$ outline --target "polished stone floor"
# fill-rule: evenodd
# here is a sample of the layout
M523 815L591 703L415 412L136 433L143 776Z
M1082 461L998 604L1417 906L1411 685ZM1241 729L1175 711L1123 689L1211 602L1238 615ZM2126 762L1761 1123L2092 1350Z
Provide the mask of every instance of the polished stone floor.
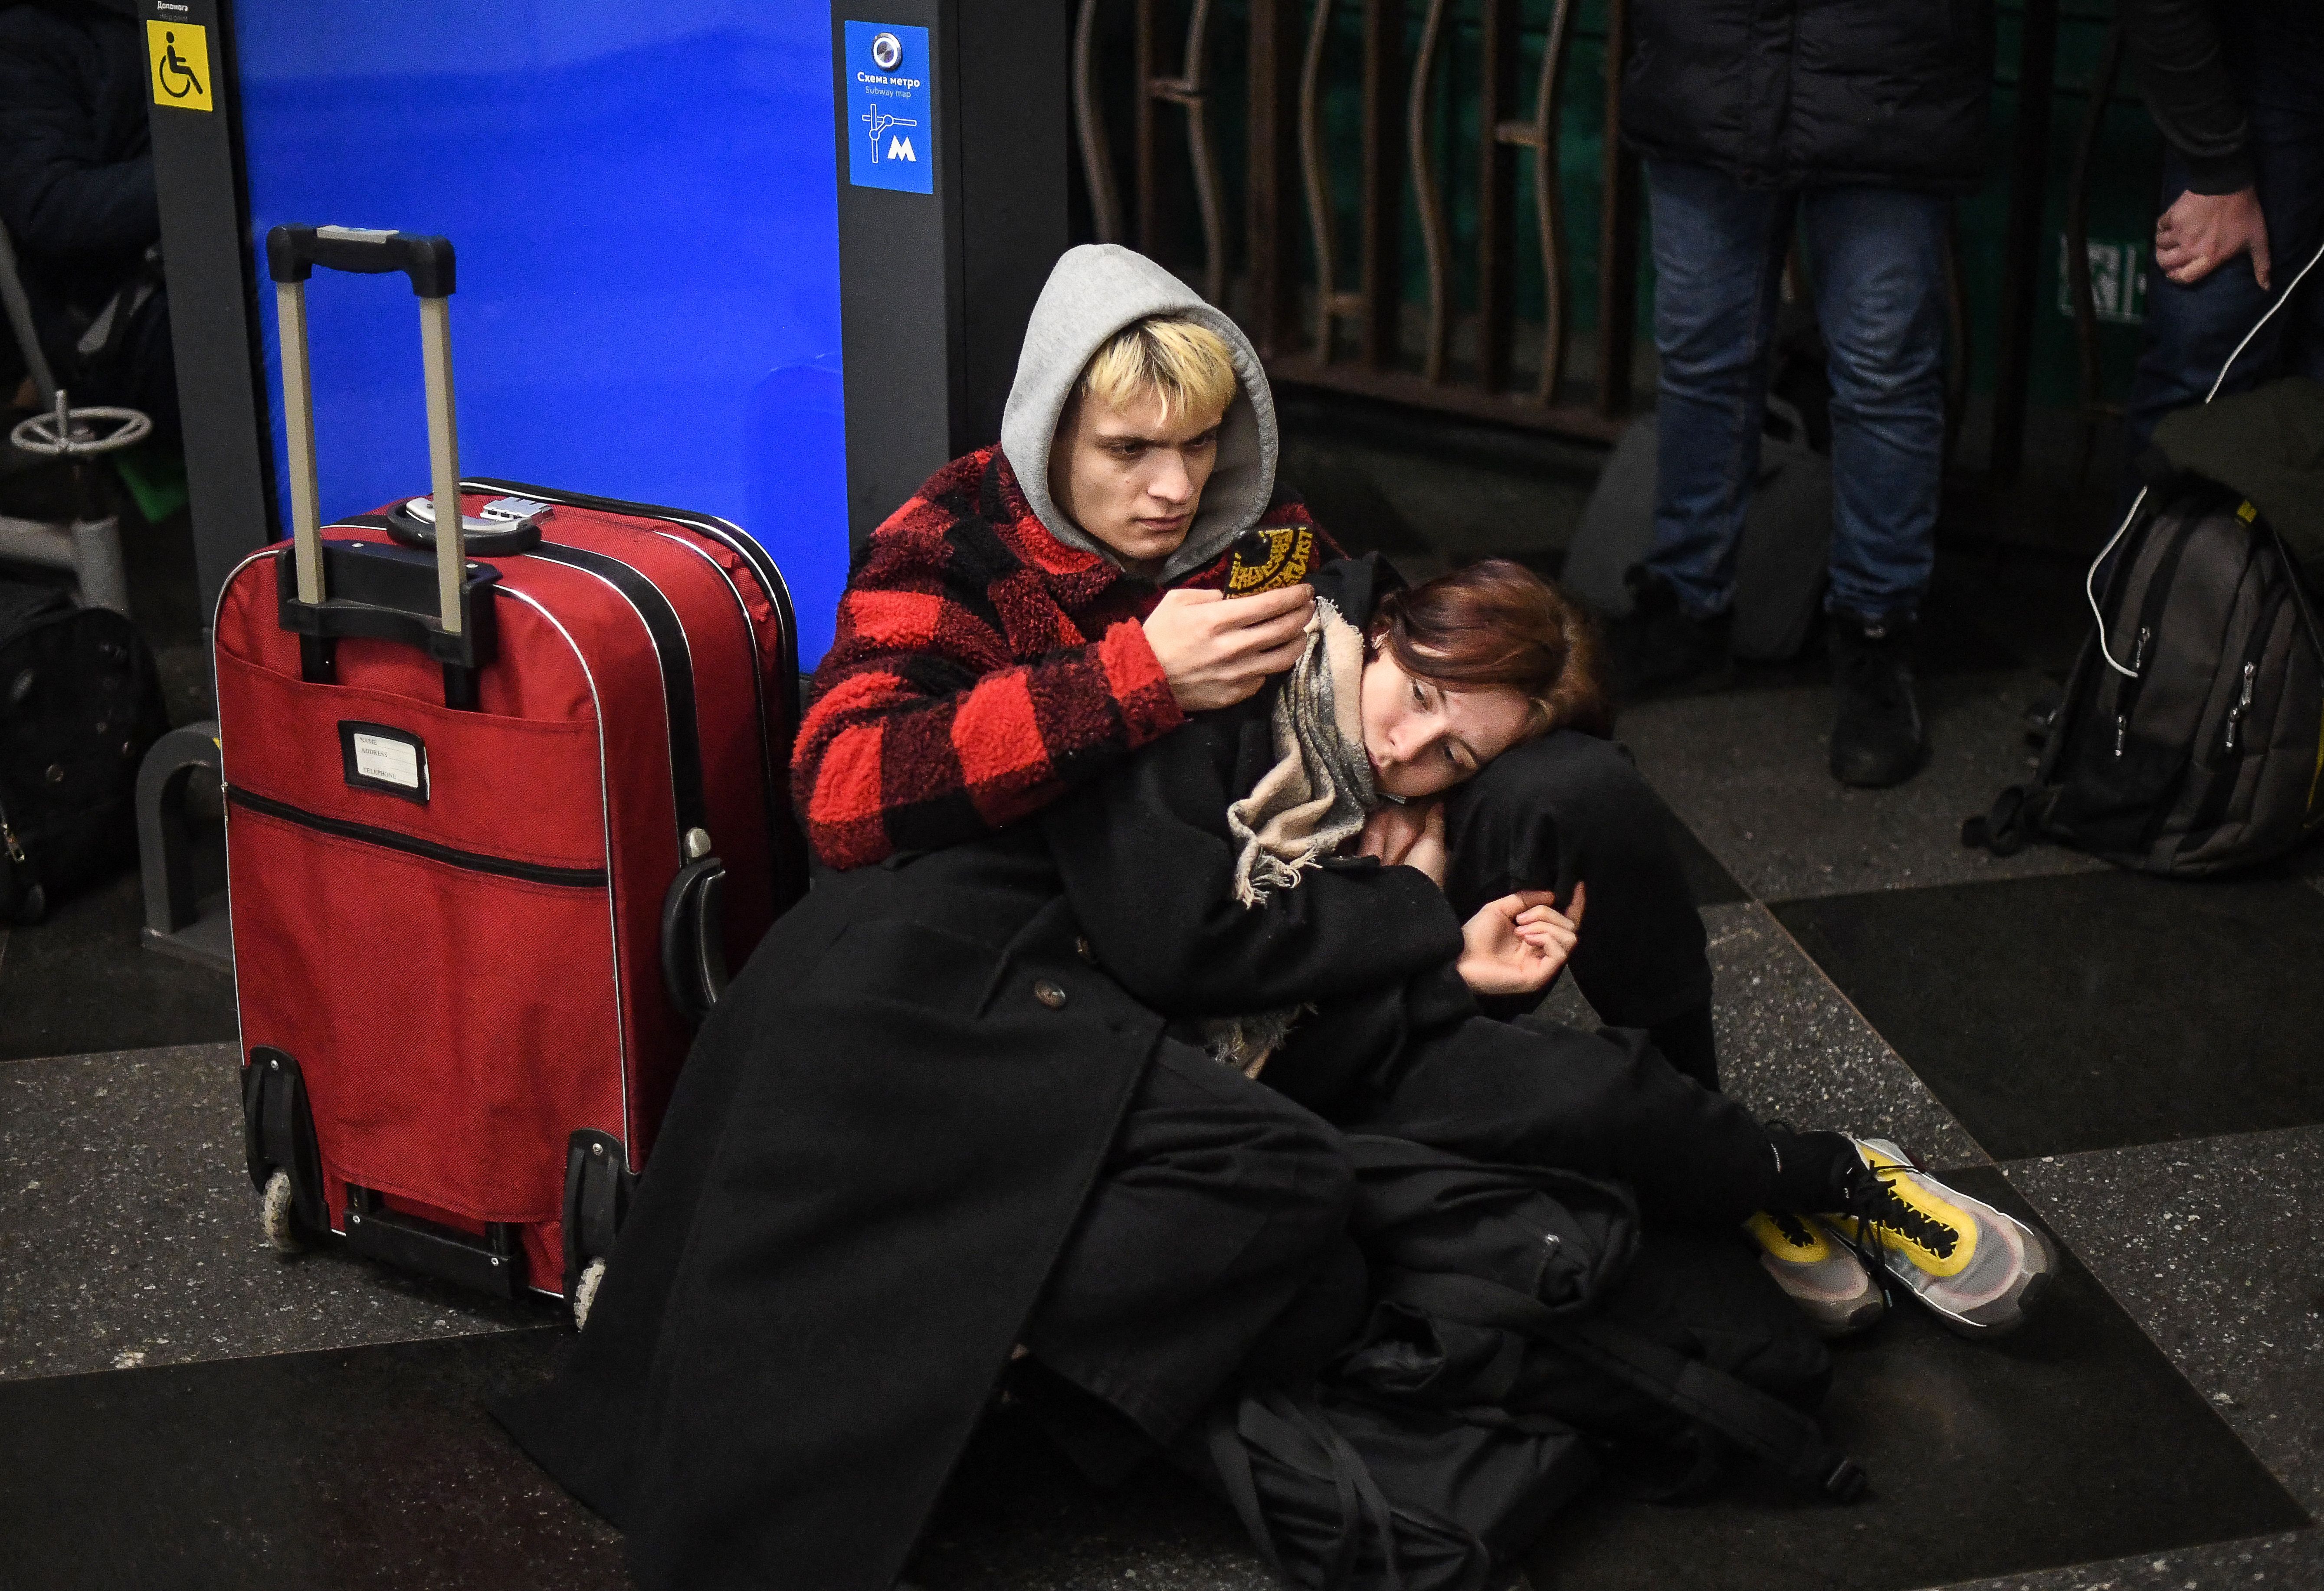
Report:
M1959 848L1958 822L2024 772L2023 711L2053 683L2072 640L2064 570L1970 545L1947 552L1924 675L1935 760L1897 791L1843 792L1821 770L1827 702L1813 663L1722 673L1705 687L1633 708L1622 724L1699 895L1719 982L1715 1011L1726 1086L1763 1114L1894 1136L1962 1186L2044 1226L2067 1258L2040 1319L2005 1342L1967 1343L1906 1311L1840 1347L1827 1424L1872 1475L1871 1495L1849 1509L1803 1504L1748 1485L1683 1509L1598 1494L1548 1522L1526 1568L1538 1591L1689 1587L1783 1591L2184 1591L2324 1585L2324 860L2316 853L2216 884L2160 884L2039 847L2001 864ZM487 1389L540 1376L565 1338L548 1305L494 1305L333 1252L284 1259L265 1246L241 1154L234 1007L227 979L138 950L134 882L125 879L0 938L0 1591L367 1586L592 1588L626 1586L617 1538L517 1456L479 1407ZM1092 1492L1004 1410L980 1437L917 1554L910 1578L929 1591L1259 1588L1268 1583L1230 1517L1184 1481L1150 1474L1111 1494ZM1460 483L1415 469L1342 481L1340 509L1423 562L1502 545L1551 566L1579 488L1561 474L1536 492L1476 489L1433 543L1423 521ZM1569 987L1552 1009L1592 1020Z

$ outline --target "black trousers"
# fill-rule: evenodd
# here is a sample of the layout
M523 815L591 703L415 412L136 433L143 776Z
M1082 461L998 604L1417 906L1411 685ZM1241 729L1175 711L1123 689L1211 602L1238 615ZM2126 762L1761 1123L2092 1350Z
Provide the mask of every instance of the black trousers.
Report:
M1346 1234L1356 1184L1338 1131L1321 1117L1185 1043L1165 1039L1150 1064L1120 1134L1023 1338L1039 1365L1116 1412L1154 1442L1167 1444L1270 1337L1297 1338L1299 1314L1319 1314L1317 1361L1351 1329L1364 1304L1360 1259L1351 1286L1345 1265L1355 1251ZM1341 1304L1314 1299L1295 1311L1317 1280ZM1100 1433L1067 1448L1086 1460Z
M1098 1479L1114 1478L1151 1446L1168 1446L1238 1373L1257 1362L1283 1375L1314 1369L1360 1325L1367 1304L1363 1264L1346 1231L1355 1188L1339 1126L1188 1045L1167 1040L1158 1051L1023 1338L1043 1371L1073 1391L1039 1411L1052 1435ZM1407 1137L1480 1160L1559 1166L1628 1182L1651 1215L1729 1231L1771 1199L1777 1164L1766 1131L1737 1103L1676 1072L1638 1032L1593 1035L1533 1019L1508 1023L1480 1016L1415 1047L1393 1090L1345 1127Z
M1448 897L1463 919L1490 901L1518 889L1552 889L1566 903L1577 881L1589 884L1585 921L1567 969L1591 1006L1609 1025L1646 1029L1671 1064L1710 1089L1718 1087L1710 1009L1711 978L1697 904L1659 819L1660 805L1621 747L1577 731L1558 731L1512 749L1447 799ZM1513 1017L1539 1000L1532 997L1484 1002L1489 1015Z

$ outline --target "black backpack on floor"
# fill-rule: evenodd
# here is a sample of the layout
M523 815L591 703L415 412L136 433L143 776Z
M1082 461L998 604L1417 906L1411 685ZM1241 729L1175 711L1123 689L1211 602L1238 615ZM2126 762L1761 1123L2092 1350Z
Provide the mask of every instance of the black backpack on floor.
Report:
M0 582L0 922L34 923L64 894L133 861L136 854L134 799L139 764L147 748L169 727L152 654L128 619L106 609L73 609L60 590Z
M2029 840L2053 840L2139 872L2191 877L2264 861L2288 851L2324 823L2324 636L2292 561L2263 515L2238 493L2193 476L2150 489L2150 506L2123 538L2098 604L2103 619L2078 656L2033 783L2004 791L1990 814L1964 823L1963 842L2008 856Z
M1471 1591L1502 1583L1557 1510L1609 1471L1658 1499L1696 1495L1738 1461L1757 1462L1807 1494L1850 1501L1864 1488L1862 1470L1827 1443L1815 1418L1831 1367L1826 1347L1738 1236L1640 1229L1636 1204L1621 1187L1557 1171L1484 1165L1392 1137L1350 1136L1360 1190L1354 1228L1372 1271L1374 1306L1360 1337L1312 1385L1252 1388L1215 1411L1208 1430L1207 1464L1272 1570L1286 1586Z

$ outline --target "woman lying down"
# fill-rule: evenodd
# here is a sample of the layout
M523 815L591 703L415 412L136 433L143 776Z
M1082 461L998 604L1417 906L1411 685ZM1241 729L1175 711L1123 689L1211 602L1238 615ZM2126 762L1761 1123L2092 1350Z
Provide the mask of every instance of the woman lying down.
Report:
M1406 1582L1478 1585L1620 1437L1527 1405L1523 1341L1465 1382L1458 1411L1405 1415L1344 1394L1351 1364L1416 1363L1389 1294L1409 1274L1379 1249L1384 1191L1424 1190L1436 1236L1478 1234L1519 1206L1460 1202L1476 1182L1554 1201L1527 1296L1492 1317L1521 1336L1653 1255L1677 1292L1721 1266L1722 1310L1750 1317L1762 1292L1783 1319L1831 1334L1871 1322L1891 1292L1908 1292L1961 1332L2013 1329L2053 1264L2038 1233L1914 1170L1893 1144L1768 1124L1673 1070L1639 1035L1480 1016L1478 998L1545 989L1587 914L1518 895L1458 922L1435 881L1443 850L1427 800L1553 723L1603 724L1586 640L1559 595L1517 566L1489 562L1406 592L1374 560L1320 571L1316 622L1303 662L1253 702L1198 719L1019 828L988 841L825 878L770 933L702 1029L585 1330L550 1385L503 1402L503 1421L549 1472L624 1531L641 1586L885 1591L1004 1375L1084 1468L1111 1479L1154 1455L1216 1472L1278 1572L1300 1583L1394 1584L1396 1547L1324 1530L1323 1564L1308 1563L1265 1490L1313 1458L1333 1495L1373 1522L1434 1520L1466 1566ZM1485 1551L1440 1495L1398 1497L1330 1424L1358 1403L1473 1478L1489 1467L1473 1442L1535 1442ZM1277 1444L1259 1477L1223 1447L1220 1410L1277 1399L1242 1428Z

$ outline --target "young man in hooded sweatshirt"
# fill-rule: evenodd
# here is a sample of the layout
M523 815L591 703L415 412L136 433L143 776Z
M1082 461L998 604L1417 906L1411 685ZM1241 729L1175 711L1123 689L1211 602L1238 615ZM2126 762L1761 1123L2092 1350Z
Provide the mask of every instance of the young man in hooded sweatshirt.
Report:
M1203 711L1240 703L1298 657L1310 609L1305 575L1340 549L1275 477L1279 442L1270 392L1257 354L1233 322L1153 262L1118 245L1083 245L1062 255L1032 312L998 444L951 462L871 536L840 602L835 640L817 671L793 761L794 799L817 859L840 870L987 836L1031 815ZM1578 986L1605 1022L1644 1029L1679 1070L1716 1087L1705 938L1690 888L1655 818L1657 804L1619 749L1580 731L1557 731L1500 759L1443 805L1447 895L1462 916L1517 889L1590 890L1590 927L1570 961Z

